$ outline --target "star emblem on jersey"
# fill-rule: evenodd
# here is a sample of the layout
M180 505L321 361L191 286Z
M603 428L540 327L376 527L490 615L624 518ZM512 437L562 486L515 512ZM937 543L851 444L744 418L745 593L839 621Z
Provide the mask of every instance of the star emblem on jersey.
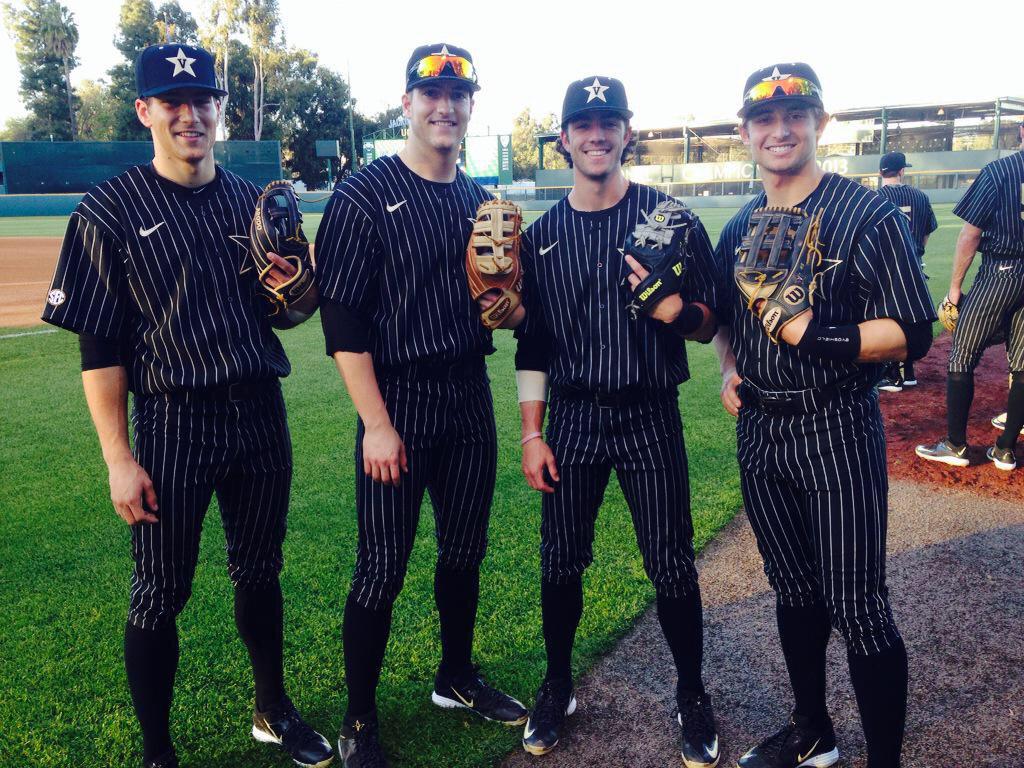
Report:
M242 265L238 274L243 275L253 269L254 261L249 257L250 239L248 236L240 235L229 235L228 238L234 242L242 248Z
M789 74L781 74L777 66L775 66L770 76L763 78L762 82L768 82L784 80L792 76Z
M192 65L197 59L186 56L179 46L176 56L168 57L164 59L174 65L174 71L171 77L175 77L184 72L195 78L197 74L192 70Z
M609 87L600 83L599 79L595 77L594 82L589 86L585 86L584 89L588 94L587 103L595 99L598 99L603 102L608 103L604 93Z
M47 303L55 307L59 306L64 303L66 299L66 295L64 291L60 289L52 289L47 295Z

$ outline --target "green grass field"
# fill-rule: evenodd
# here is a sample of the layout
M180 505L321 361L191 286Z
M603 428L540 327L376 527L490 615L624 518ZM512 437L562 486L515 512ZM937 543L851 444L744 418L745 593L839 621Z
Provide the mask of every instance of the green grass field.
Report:
M105 470L81 390L76 339L60 333L0 339L0 370L6 390L0 405L3 514L0 518L0 625L4 626L0 664L0 766L134 766L141 746L124 679L121 647L130 566L128 530L110 508ZM282 336L295 371L284 383L294 446L295 470L283 582L286 599L287 680L293 698L312 723L333 739L344 706L340 622L356 541L352 457L355 416L333 364L324 354L320 325L315 320ZM499 427L500 457L488 555L483 568L476 657L489 679L529 703L544 671L539 605L539 498L521 479L511 336L502 331L489 364ZM254 743L248 734L252 689L246 654L235 634L220 524L215 508L208 515L193 598L179 620L182 652L172 727L185 766L284 766L292 763ZM520 733L434 708L428 699L439 651L432 593L433 535L430 507L426 505L405 588L399 599L379 697L386 746L396 766L490 766L519 743ZM692 380L681 388L698 544L703 545L732 515L740 504L732 420L718 403L718 365L711 347L690 344ZM586 609L577 644L576 673L584 671L632 625L654 596L642 569L628 513L617 485L611 483L598 527L594 565L586 576ZM937 209L941 226L929 244L927 260L935 295L945 292L958 226L947 205ZM0 219L0 236L62 234L65 219ZM701 213L713 240L733 210L709 209ZM309 215L306 229L311 238L319 219Z

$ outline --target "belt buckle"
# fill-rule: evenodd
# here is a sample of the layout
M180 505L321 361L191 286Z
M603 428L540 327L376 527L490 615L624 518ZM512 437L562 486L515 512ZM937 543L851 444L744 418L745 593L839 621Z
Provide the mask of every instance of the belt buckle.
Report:
M762 411L769 415L778 415L784 413L787 406L791 404L792 399L784 396L765 394L767 395L758 395L758 405Z

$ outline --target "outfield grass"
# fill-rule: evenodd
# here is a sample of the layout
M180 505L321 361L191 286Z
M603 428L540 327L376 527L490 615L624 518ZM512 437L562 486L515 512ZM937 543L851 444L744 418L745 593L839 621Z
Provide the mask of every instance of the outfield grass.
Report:
M121 645L130 567L128 530L110 509L105 470L81 391L76 340L70 333L0 339L0 371L6 390L0 404L0 485L4 507L0 522L0 625L4 626L0 671L0 766L134 766L140 745L124 679ZM293 698L310 720L333 738L344 706L340 631L342 607L353 564L356 533L352 458L355 416L332 362L324 355L320 326L315 320L282 336L295 371L284 383L295 450L295 475L282 582L286 597L287 678ZM539 605L539 497L521 481L511 337L496 333L497 352L489 361L499 432L499 472L492 516L490 552L484 564L476 656L489 678L528 703L544 671ZM252 693L247 658L233 627L230 585L224 570L223 537L215 506L208 516L193 598L179 620L183 649L172 725L184 766L285 766L291 763L252 743L247 726ZM433 529L427 504L403 594L399 597L379 698L387 747L397 766L489 766L519 743L520 733L432 707L428 698L439 649L432 593ZM705 543L740 506L732 422L718 403L718 366L711 347L689 344L693 379L681 388L698 545ZM598 526L594 565L586 576L586 608L577 643L576 673L584 671L631 626L652 599L621 492L611 483ZM936 295L946 290L957 227L945 205L926 257ZM0 235L61 234L65 225L47 218L36 231L20 220L0 220ZM713 240L733 210L709 209L701 213ZM307 216L308 234L312 237L320 217Z

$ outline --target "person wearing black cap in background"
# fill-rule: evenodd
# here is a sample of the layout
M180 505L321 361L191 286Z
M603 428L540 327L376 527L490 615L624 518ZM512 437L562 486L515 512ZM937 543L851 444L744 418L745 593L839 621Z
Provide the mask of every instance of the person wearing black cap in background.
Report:
M143 764L149 768L174 768L179 764L168 727L179 649L176 619L190 598L204 516L215 492L226 534L227 566L234 589L234 620L250 656L256 685L252 737L281 746L299 765L324 767L334 758L329 742L303 721L285 692L283 665L283 602L279 579L292 473L291 445L279 380L290 373L290 364L254 289L254 270L241 271L249 262L247 239L259 188L215 164L213 149L223 92L216 83L212 54L191 45L170 43L145 48L136 64L138 120L151 131L155 158L91 189L71 216L42 319L80 334L84 391L108 466L111 497L117 512L130 526L134 566L124 647L128 683L143 737ZM315 310L315 291L308 292L310 305L296 306L286 325L296 324ZM134 394L134 448L129 448L126 415L127 392ZM269 280L279 285L294 268L273 254L277 268Z
M937 221L928 196L923 192L914 187L904 183L904 169L912 167L906 160L906 156L901 152L891 152L882 156L880 163L880 173L883 183L877 192L890 201L906 216L922 268L924 268L924 256L927 241L931 233L938 229ZM911 387L917 384L913 361L908 360L891 366L886 376L878 385L880 390L890 392L899 392L905 387Z
M888 490L885 439L875 386L888 361L921 358L930 347L935 314L905 218L890 202L856 182L822 170L815 160L817 143L827 123L818 77L806 63L780 63L752 73L744 85L739 130L763 178L763 189L725 225L717 249L723 273L733 275L754 211L768 206L791 209L787 215L812 217L821 226L811 245L819 250L811 306L783 325L777 342L769 337L758 311L734 282L721 306L724 324L715 341L725 373L721 401L737 420L737 451L744 504L773 590L780 638L796 705L785 726L745 753L738 762L742 768L826 767L838 762L839 753L825 698L826 649L833 627L842 634L865 735L870 768L896 768L900 763L907 695L907 654L890 607L885 568Z
M457 168L460 147L471 117L478 78L469 52L441 43L416 48L406 65L403 110L409 123L407 144L397 156L383 156L337 185L323 217L316 243L321 310L327 354L334 358L359 417L356 441L356 513L359 522L356 563L344 611L343 640L348 701L337 748L346 768L387 766L380 744L375 694L391 627L393 605L402 587L425 491L430 493L436 528L437 556L434 585L440 623L441 655L431 698L441 708L466 708L487 719L514 726L526 721L524 705L486 683L470 660L497 459L496 428L484 357L494 351L491 334L481 322L480 309L467 292L466 250L479 204L491 195Z
M701 602L693 551L688 475L677 387L689 378L684 338L708 342L714 334L717 274L709 238L698 220L691 229L682 288L654 305L652 315L630 313L635 287L648 273L624 249L628 237L658 203L672 199L651 187L630 183L621 170L634 145L625 90L620 80L598 75L572 82L565 93L558 149L575 173L572 191L525 231L522 248L526 318L517 329L516 365L522 423L523 470L529 486L542 492L541 553L541 599L547 669L524 733L523 746L531 754L544 754L557 746L566 716L576 710L570 656L583 608L583 573L591 561L596 518L613 468L631 512L644 566L657 592L657 613L677 668L678 723L683 761L688 768L710 768L718 763L720 751L711 702L702 681L703 624ZM551 407L546 436L541 433L550 383Z

